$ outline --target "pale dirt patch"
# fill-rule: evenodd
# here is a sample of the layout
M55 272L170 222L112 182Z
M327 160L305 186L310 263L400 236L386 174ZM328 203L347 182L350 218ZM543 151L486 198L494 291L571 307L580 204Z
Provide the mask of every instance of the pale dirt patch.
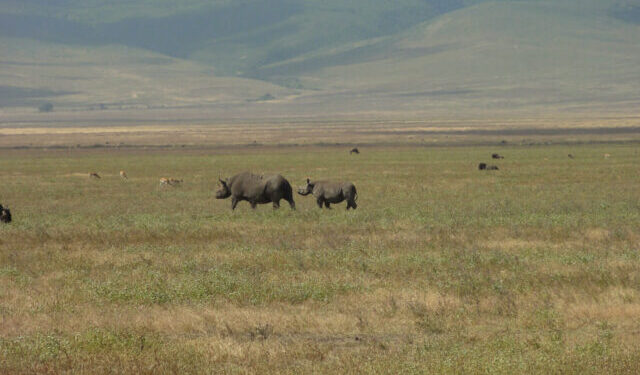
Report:
M244 340L261 327L269 330L270 334L282 337L297 336L310 338L314 337L354 335L365 333L379 335L412 334L414 323L407 312L414 304L420 304L432 311L443 309L449 310L459 308L462 302L456 297L432 291L427 292L407 289L392 291L379 289L370 294L339 296L335 302L329 305L312 302L307 302L297 306L275 304L265 307L240 307L225 303L214 307L180 306L125 306L111 305L102 307L85 304L77 304L73 310L52 314L38 313L3 316L0 334L7 337L45 331L52 327L63 333L71 333L91 327L120 330L151 331L164 335L182 337L204 337L222 339L231 336ZM24 311L35 307L30 297L22 293L5 296L5 301L9 302L19 310Z
M610 232L611 231L600 228L591 228L586 230L584 235L586 240L591 241L601 241L606 239L610 237Z
M566 251L570 249L578 248L584 245L584 241L578 240L566 240L557 243L549 241L538 240L526 238L516 238L506 237L502 239L482 240L478 241L479 246L488 248L505 250L508 251L517 251L527 249L547 249L557 251ZM492 237L500 237L500 231L496 233L492 233Z
M81 172L75 172L73 173L62 174L59 176L66 177L79 177L90 178L90 172L83 173ZM117 176L119 175L99 172L97 172L100 176L101 177L108 177Z
M538 248L551 246L548 242L536 240L520 239L510 238L506 238L501 240L480 241L481 246L489 248L495 248L505 250L516 250Z
M583 322L589 322L594 320L614 322L628 322L637 319L640 315L640 303L627 303L621 302L610 304L601 304L592 302L572 305L565 310L566 315Z
M616 340L636 346L640 335L640 299L640 295L636 290L628 288L612 288L594 297L576 297L575 301L568 303L562 300L555 301L568 328L576 338L591 336L591 340L601 334L603 329L611 331Z
M44 135L87 134L99 134L120 133L159 132L176 131L176 127L143 126L134 126L130 127L122 126L116 126L114 127L46 127L0 128L0 135Z

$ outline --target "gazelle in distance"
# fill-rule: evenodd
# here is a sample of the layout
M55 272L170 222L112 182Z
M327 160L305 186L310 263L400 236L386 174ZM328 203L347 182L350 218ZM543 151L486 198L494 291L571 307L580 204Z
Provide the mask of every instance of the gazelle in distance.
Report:
M182 179L168 178L163 177L163 178L160 179L160 186L177 186L181 184L182 184L183 180Z
M119 175L122 177L120 178L127 179L128 179L126 172L124 170L120 170Z

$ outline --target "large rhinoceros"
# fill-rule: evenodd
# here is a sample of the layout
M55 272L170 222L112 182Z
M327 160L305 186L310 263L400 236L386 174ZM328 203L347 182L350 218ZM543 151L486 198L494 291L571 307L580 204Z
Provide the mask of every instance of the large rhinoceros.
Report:
M347 210L351 208L356 209L357 207L356 201L357 197L357 192L353 183L349 182L316 181L312 181L307 177L306 185L298 189L298 194L305 196L311 194L316 198L318 206L322 209L323 205L327 208L331 208L330 204L335 203L339 203L345 200L347 201Z
M282 198L290 204L291 209L296 209L291 186L287 180L281 175L274 175L266 176L253 174L249 172L243 172L227 179L227 180L220 179L221 188L216 193L216 199L225 199L232 196L232 210L235 209L239 201L248 201L255 210L257 204L273 203L273 209L279 208L279 203Z

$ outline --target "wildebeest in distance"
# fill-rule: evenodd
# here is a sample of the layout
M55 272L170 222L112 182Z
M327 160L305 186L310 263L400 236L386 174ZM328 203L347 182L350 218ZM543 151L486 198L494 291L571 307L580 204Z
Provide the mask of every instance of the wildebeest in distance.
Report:
M478 169L481 170L499 170L499 168L497 166L493 165L488 165L485 163L481 163L478 165Z
M3 207L0 203L0 222L6 223L10 223L12 220L11 212L10 211L8 207Z
M90 172L92 173L89 173L89 177L92 178L99 179L101 178L98 173L94 172Z
M492 158L495 159L504 159L504 156L502 156L496 153L494 153L493 155L492 153Z
M568 154L568 156L570 159L574 159L574 156L572 154Z
M240 201L248 201L254 210L258 204L273 203L273 208L276 209L280 207L279 202L283 199L287 201L292 209L296 209L291 185L282 175L271 175L267 176L259 175L248 172L243 172L226 179L228 180L218 179L221 185L220 189L216 192L216 199L225 199L231 196L232 200L231 208L234 210Z
M316 198L318 206L322 209L323 205L329 210L331 204L347 201L347 210L351 208L356 209L357 192L353 183L349 182L316 181L312 181L307 177L306 184L298 189L298 194L305 196L311 194Z
M356 148L358 147L354 148L350 150L350 154L358 154L360 153L358 148Z

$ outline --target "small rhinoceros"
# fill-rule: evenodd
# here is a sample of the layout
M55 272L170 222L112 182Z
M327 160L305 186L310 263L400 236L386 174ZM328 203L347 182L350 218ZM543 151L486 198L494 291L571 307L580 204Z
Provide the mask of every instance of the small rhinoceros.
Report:
M225 199L232 196L232 210L235 209L239 201L248 201L255 210L257 204L273 203L273 209L279 208L279 203L282 198L290 204L291 209L295 209L295 203L293 199L293 194L291 186L287 180L281 175L276 175L266 176L253 174L249 172L243 172L232 177L227 180L219 179L221 187L216 193L216 199Z
M299 188L297 193L304 196L311 194L316 198L318 206L321 208L324 206L329 209L331 203L339 203L345 200L347 201L347 210L351 208L356 209L357 191L353 183L349 182L316 181L312 181L307 177L306 185Z

